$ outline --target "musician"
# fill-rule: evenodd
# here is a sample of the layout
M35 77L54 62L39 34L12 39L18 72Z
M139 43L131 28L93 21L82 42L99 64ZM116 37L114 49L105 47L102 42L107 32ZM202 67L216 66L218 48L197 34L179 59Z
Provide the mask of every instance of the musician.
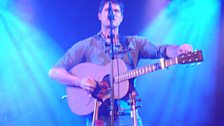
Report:
M139 60L143 59L172 58L185 53L192 51L192 46L187 44L179 45L155 45L151 42L143 37L135 36L119 36L119 27L123 19L124 6L122 2L118 0L102 0L99 7L98 18L101 23L101 28L99 32L93 36L80 41L74 44L55 65L51 68L49 72L49 76L54 79L67 86L79 87L88 92L93 92L96 87L96 80L88 76L81 78L77 76L70 73L69 70L79 64L86 62L103 66L110 63L110 57L111 53L110 48L110 22L108 18L109 3L110 1L112 6L114 17L113 24L113 28L112 32L114 36L113 40L115 55L115 59L117 58L122 59L125 63L128 70L136 68ZM136 92L134 85L134 79L131 79L129 85L129 89L126 96L120 99L118 103L116 100L116 110L119 111L117 108L127 107L128 101L128 97L130 93ZM110 110L109 106L105 105L101 105L99 112L99 119L103 119L104 125L110 125ZM118 122L120 126L123 124L128 125L132 125L132 121L130 117L130 112L118 116L123 119L119 119L117 114L115 117L115 123L117 126ZM142 125L140 117L138 117L138 124ZM104 102L108 102L108 98L107 100Z

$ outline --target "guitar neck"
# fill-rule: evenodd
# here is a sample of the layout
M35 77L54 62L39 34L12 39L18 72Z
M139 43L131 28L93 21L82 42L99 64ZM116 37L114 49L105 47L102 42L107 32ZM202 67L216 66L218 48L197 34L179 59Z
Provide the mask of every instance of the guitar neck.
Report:
M178 64L178 62L177 57L172 59L166 60L161 59L160 62L153 64L145 66L140 68L135 68L137 69L132 70L122 73L119 74L114 76L114 79L115 83L122 82L120 81L125 81L129 79L135 78L135 77L149 73L162 69L169 67L173 65Z

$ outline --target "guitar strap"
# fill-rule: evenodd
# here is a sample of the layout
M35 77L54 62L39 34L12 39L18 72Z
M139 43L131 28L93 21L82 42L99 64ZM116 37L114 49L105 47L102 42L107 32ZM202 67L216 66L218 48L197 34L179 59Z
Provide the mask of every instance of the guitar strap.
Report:
M132 69L134 69L134 63L132 58L131 53L132 52L128 51L128 58L130 62Z
M129 43L127 38L125 37L120 38L121 41L120 41L124 48L124 50L127 50L128 60L129 60L131 69L135 69L134 61L132 57L130 49L128 49ZM129 89L128 93L127 93L126 97L127 99L129 95L127 94L133 93L131 92L135 91L134 83L134 79L130 79L129 82L131 83Z
M128 39L124 36L125 37L120 37L120 41L122 45L124 48L124 50L126 50L128 54L128 58L130 63L131 68L134 69L135 67L133 59L131 55L131 53L130 49L128 49L129 44Z

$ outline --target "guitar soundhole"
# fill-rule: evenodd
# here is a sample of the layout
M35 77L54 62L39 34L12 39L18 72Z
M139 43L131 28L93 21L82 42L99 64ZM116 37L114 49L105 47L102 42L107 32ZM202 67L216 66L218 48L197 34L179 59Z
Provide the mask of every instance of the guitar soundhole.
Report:
M99 83L97 83L97 86L93 92L92 95L95 99L96 97L98 101L102 101L103 97L107 95L108 93L109 95L109 89L110 85L109 80L109 75L105 75L107 76L104 76L103 80Z

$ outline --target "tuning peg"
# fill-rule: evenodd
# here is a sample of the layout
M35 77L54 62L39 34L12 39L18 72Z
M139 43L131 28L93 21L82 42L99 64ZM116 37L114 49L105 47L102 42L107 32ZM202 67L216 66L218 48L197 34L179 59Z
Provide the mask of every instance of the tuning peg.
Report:
M197 65L201 65L201 62L198 62Z
M186 68L191 67L196 65L193 63L191 64L185 65Z
M186 68L194 66L198 66L201 65L201 62L197 62L199 63L192 63L184 66L186 67Z
M189 66L195 66L195 63L193 63Z

